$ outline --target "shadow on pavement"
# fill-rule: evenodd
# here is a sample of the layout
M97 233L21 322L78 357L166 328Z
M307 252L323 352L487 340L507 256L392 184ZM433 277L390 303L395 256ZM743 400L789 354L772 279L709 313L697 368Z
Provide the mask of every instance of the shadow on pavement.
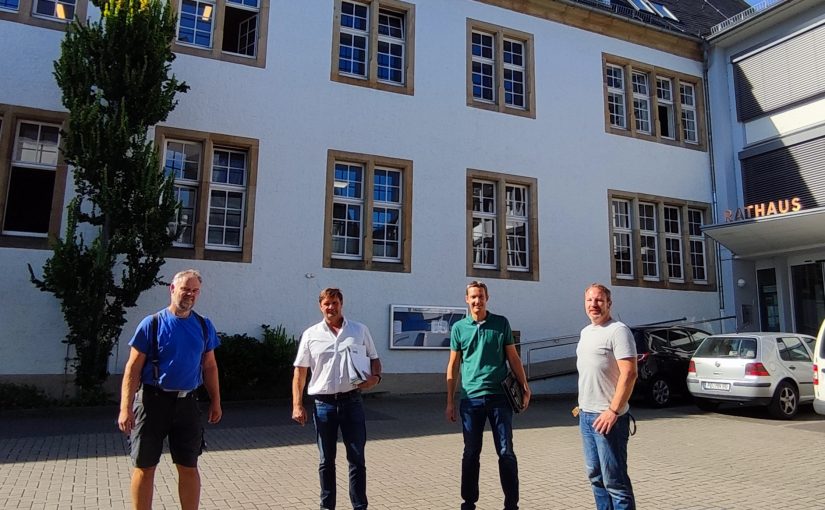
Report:
M51 458L81 458L125 455L127 451L126 439L116 428L117 407L113 406L88 408L68 408L41 410L9 411L0 412L0 463L33 461ZM269 448L315 444L314 428L311 423L301 428L291 420L291 402L287 400L273 401L231 402L224 405L224 417L220 424L206 426L206 435L211 451ZM461 434L460 423L448 423L444 416L445 396L440 394L400 396L379 394L365 396L365 406L369 439L393 439L455 434ZM575 396L552 397L538 396L526 412L514 418L514 429L551 429L557 427L578 427L578 421L569 413L576 403ZM704 415L688 399L668 408L655 410L632 402L632 412L641 428L646 421L674 419L690 415ZM762 408L722 407L716 414L738 420L771 420ZM795 422L783 422L801 426L810 422L812 426L825 426L825 418L814 413L809 406L804 406Z

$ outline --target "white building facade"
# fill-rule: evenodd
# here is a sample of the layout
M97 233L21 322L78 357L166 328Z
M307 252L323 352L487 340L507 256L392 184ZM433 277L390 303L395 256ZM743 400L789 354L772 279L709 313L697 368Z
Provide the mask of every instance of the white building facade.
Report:
M825 314L825 130L825 4L816 1L782 0L769 2L721 25L709 39L710 110L712 114L713 155L717 204L716 224L704 230L723 245L721 263L724 287L729 290L724 297L725 313L737 316L737 328L746 331L791 331L815 335Z
M583 289L594 280L613 287L615 316L631 325L670 320L703 321L721 317L716 247L700 230L714 217L701 40L585 5L561 1L445 0L245 0L178 0L182 9L173 72L191 86L167 121L153 130L166 170L175 173L182 208L178 221L184 228L163 269L165 279L184 268L197 267L206 279L198 308L224 332L260 334L260 324L281 324L294 335L320 319L316 297L324 286L343 289L346 315L371 327L387 375L382 388L400 392L441 391L448 354L442 349L391 348L394 305L430 308L462 307L466 283L480 278L490 286L490 310L507 316L524 341L576 334L585 323ZM0 6L0 70L0 195L1 199L0 272L0 379L21 382L62 381L66 365L65 328L58 301L29 283L27 263L38 272L48 257L47 236L62 233L65 206L72 195L71 173L58 154L59 129L67 119L51 72L64 34L59 10L34 16L43 0L8 0ZM168 304L168 290L159 287L143 294L112 357L111 373L122 373L130 337L140 318ZM87 8L85 0L70 5L82 16Z

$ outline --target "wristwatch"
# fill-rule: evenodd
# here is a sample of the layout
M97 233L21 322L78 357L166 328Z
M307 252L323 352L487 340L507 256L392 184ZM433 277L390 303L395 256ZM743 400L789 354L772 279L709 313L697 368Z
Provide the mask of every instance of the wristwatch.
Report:
M383 379L381 374L376 374L376 375L378 378L378 383L375 384L380 384L382 382L382 378Z

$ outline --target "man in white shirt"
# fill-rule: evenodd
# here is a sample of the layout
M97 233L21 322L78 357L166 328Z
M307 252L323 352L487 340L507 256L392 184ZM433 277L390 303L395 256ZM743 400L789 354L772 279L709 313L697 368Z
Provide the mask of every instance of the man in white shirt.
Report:
M585 294L585 311L591 323L582 330L577 349L577 367L579 375L579 418L585 458L585 466L594 496L597 510L636 510L635 499L627 468L627 446L630 428L629 401L637 375L636 347L632 333L626 325L613 319L611 315L612 300L610 290L603 285L594 283L587 288Z
M336 484L335 463L339 428L346 448L349 465L349 489L350 499L354 510L367 510L365 449L366 439L365 417L361 391L372 388L381 381L381 365L369 329L363 324L345 319L343 315L343 295L338 288L326 288L319 294L319 304L324 320L305 330L301 337L296 358L292 387L293 399L292 419L303 426L307 422L308 416L303 404L303 391L306 384L307 371L312 370L307 392L314 400L313 417L320 456L320 509L334 510L336 506ZM352 364L359 365L353 357L368 356L371 374L362 382L353 379Z

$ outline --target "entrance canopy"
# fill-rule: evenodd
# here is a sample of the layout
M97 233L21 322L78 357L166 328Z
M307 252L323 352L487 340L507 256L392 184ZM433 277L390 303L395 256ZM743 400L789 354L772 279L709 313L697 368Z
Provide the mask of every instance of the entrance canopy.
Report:
M820 247L825 247L825 207L779 215L755 218L741 221L703 226L703 232L721 244L739 258L748 259L756 259L762 257Z

